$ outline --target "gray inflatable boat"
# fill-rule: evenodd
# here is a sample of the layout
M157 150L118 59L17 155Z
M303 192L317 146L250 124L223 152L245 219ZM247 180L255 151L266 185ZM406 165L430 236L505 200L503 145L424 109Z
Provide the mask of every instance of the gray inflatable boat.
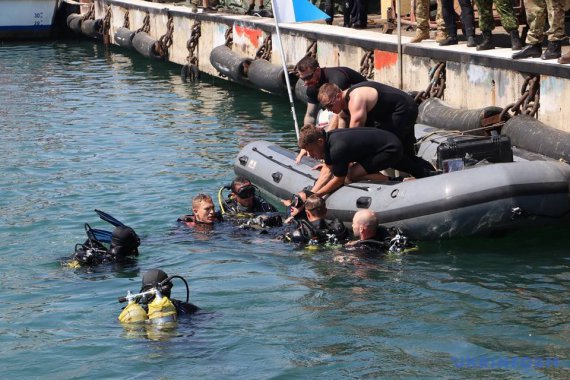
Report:
M431 177L402 182L362 182L344 186L327 198L328 215L332 218L337 217L347 225L351 224L352 217L359 208L366 208L375 211L381 225L399 227L409 237L416 240L434 240L476 235L493 235L528 227L559 224L570 224L570 165L542 156L514 149L514 162L490 163L485 160L474 165ZM243 148L237 156L234 166L235 172L248 178L265 193L275 198L286 199L305 187L311 188L320 172L310 169L318 162L306 156L299 165L295 163L296 153L266 141L256 141ZM418 156L437 164L437 148L449 139L450 132L436 129L423 125L416 125L416 135L420 140Z

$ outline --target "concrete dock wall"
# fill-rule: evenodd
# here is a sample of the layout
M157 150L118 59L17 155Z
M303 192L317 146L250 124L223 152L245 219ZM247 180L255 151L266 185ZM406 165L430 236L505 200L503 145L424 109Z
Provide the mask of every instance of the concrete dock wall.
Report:
M304 56L312 42L317 41L317 58L322 66L348 66L360 72L361 59L369 52L373 52L374 62L373 79L397 87L401 84L404 91L423 91L428 86L430 70L441 62L446 62L446 86L443 98L449 105L458 108L479 108L491 105L505 107L520 98L525 73L540 75L540 106L537 116L539 120L558 129L570 132L570 107L564 107L565 100L570 98L570 65L560 65L554 60L545 62L538 59L514 61L510 58L512 51L507 49L480 52L462 45L441 48L434 41L425 41L420 44L408 44L409 37L402 37L402 69L398 63L398 36L381 33L377 30L358 30L317 23L285 24L280 26L286 64L293 65ZM208 59L212 49L225 43L227 30L231 27L233 38L232 50L252 59L267 36L272 35L272 47L271 62L279 65L281 61L273 19L247 16L212 13L195 13L188 7L163 3L154 3L136 0L95 0L95 18L103 18L110 5L111 15L110 37L113 44L115 31L123 26L125 12L129 13L129 28L134 31L140 28L147 13L150 15L150 35L157 40L166 33L169 14L173 17L174 32L168 60L181 65L186 64L188 53L187 44L194 23L199 20L201 24L201 35L195 55L199 58L199 71L215 76L219 75Z

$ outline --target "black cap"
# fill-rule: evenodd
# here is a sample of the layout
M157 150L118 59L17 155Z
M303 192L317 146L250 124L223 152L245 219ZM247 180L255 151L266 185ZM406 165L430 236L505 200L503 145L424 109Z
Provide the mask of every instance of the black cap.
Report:
M117 226L114 230L112 234L111 243L111 252L117 257L122 257L129 256L138 255L138 247L140 244L140 239L133 229L127 226Z
M168 275L163 271L159 269L150 269L143 275L142 280L141 292L143 292L156 287L162 282L168 278ZM170 297L170 292L173 285L169 280L167 283L163 284L160 289L159 289L164 296Z

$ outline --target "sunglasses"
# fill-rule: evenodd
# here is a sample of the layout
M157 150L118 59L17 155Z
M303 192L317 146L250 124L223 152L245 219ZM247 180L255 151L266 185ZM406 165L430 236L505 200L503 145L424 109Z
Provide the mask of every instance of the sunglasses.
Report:
M331 110L333 107L336 101L336 97L337 99L336 95L331 101L324 105L323 104L323 108L327 110Z
M243 198L249 198L255 195L255 188L253 185L249 184L249 185L242 186L239 190L235 191L235 193L238 197Z
M299 80L300 79L303 81L307 81L313 78L313 77L315 73L315 71L313 71L313 72L304 76L299 76Z

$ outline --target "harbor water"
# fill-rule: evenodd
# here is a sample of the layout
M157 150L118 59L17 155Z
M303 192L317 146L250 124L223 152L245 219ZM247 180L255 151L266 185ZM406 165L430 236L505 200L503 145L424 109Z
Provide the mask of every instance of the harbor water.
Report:
M570 378L570 256L568 231L559 229L527 231L504 237L421 243L415 253L367 258L352 258L339 250L301 251L268 236L223 226L210 231L196 231L175 223L178 216L188 212L192 196L202 191L215 197L219 188L233 179L233 161L242 146L254 140L267 139L288 147L296 146L288 100L207 77L196 83L182 83L179 66L147 60L134 53L87 42L70 41L32 44L5 44L0 46L0 346L0 379L142 378L146 379L227 378L259 379L276 378L450 378ZM170 330L124 328L117 319L122 307L117 298L140 288L141 273L153 267L188 279L191 299L203 311ZM59 264L85 239L84 222L101 229L112 229L93 212L97 207L133 227L141 237L140 257L133 263L72 270ZM173 297L184 299L183 283L174 279Z

